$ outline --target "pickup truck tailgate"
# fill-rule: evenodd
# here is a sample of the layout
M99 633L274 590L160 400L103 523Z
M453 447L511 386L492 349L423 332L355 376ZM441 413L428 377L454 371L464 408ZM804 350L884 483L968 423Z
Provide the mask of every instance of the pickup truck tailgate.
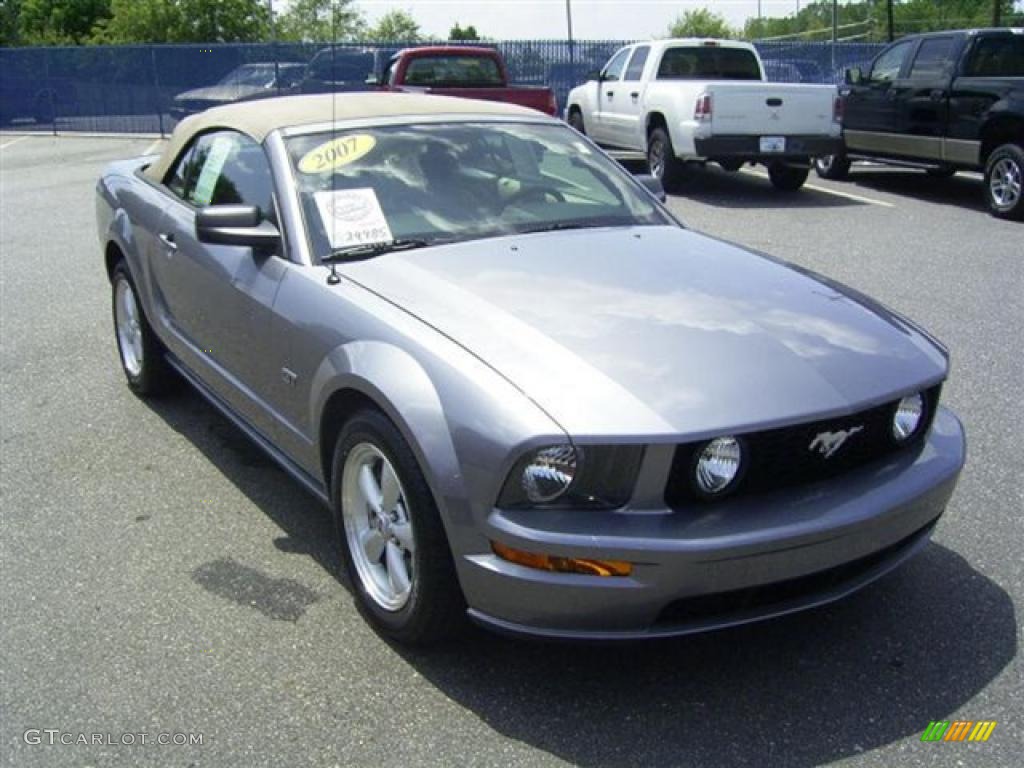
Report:
M712 94L713 109L712 113L711 132L716 135L819 135L832 133L834 101L838 91L832 85L775 84L760 82L744 83L710 83L706 90Z

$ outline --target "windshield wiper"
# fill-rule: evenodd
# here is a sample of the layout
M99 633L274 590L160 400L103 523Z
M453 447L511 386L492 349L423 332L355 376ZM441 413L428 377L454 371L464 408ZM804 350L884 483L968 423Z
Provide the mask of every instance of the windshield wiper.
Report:
M517 231L520 234L526 234L547 232L582 229L607 227L613 225L606 222L566 222L554 222Z
M371 243L349 246L334 251L321 259L321 263L327 264L369 258L391 252L411 250L437 244L442 241L410 238L399 238L387 242Z

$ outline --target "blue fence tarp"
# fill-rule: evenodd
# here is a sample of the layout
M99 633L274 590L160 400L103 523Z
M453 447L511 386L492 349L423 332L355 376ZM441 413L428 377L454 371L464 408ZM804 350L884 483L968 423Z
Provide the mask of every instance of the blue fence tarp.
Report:
M187 92L204 88L234 88L240 98L255 98L290 92L305 92L306 85L318 78L332 80L332 88L367 89L366 76L381 71L389 56L404 44L344 45L264 43L252 44L104 46L0 49L0 128L17 130L169 133L174 126ZM551 86L562 105L569 90L602 66L625 41L509 41L490 44L504 55L513 83ZM839 83L845 67L866 65L882 47L878 44L764 41L755 43L763 59L768 79L781 82ZM258 75L269 67L277 79L268 88ZM319 71L330 61L331 73Z

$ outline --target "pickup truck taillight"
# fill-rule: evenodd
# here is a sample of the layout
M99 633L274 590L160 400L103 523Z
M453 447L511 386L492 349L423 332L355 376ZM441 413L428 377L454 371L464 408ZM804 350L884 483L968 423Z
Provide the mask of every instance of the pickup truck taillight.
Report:
M833 122L838 123L842 123L844 104L842 97L837 95L834 100L833 111Z
M558 106L557 99L553 91L548 95L547 109L547 113L552 116L558 116Z
M694 113L694 119L698 122L709 122L712 118L713 109L712 94L704 92L697 97Z

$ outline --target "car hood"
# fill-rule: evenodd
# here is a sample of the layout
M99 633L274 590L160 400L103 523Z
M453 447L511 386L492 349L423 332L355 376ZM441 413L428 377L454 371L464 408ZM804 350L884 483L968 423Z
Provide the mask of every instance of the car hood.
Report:
M265 92L269 90L260 86L244 85L215 85L189 90L175 95L175 101L179 102L192 101L215 103L229 103L259 93Z
M569 231L490 239L393 254L344 266L347 277L413 314L469 350L517 386L571 434L590 437L701 438L715 434L768 428L799 420L845 414L939 382L948 370L945 351L911 324L855 292L771 259L681 228L666 226Z

